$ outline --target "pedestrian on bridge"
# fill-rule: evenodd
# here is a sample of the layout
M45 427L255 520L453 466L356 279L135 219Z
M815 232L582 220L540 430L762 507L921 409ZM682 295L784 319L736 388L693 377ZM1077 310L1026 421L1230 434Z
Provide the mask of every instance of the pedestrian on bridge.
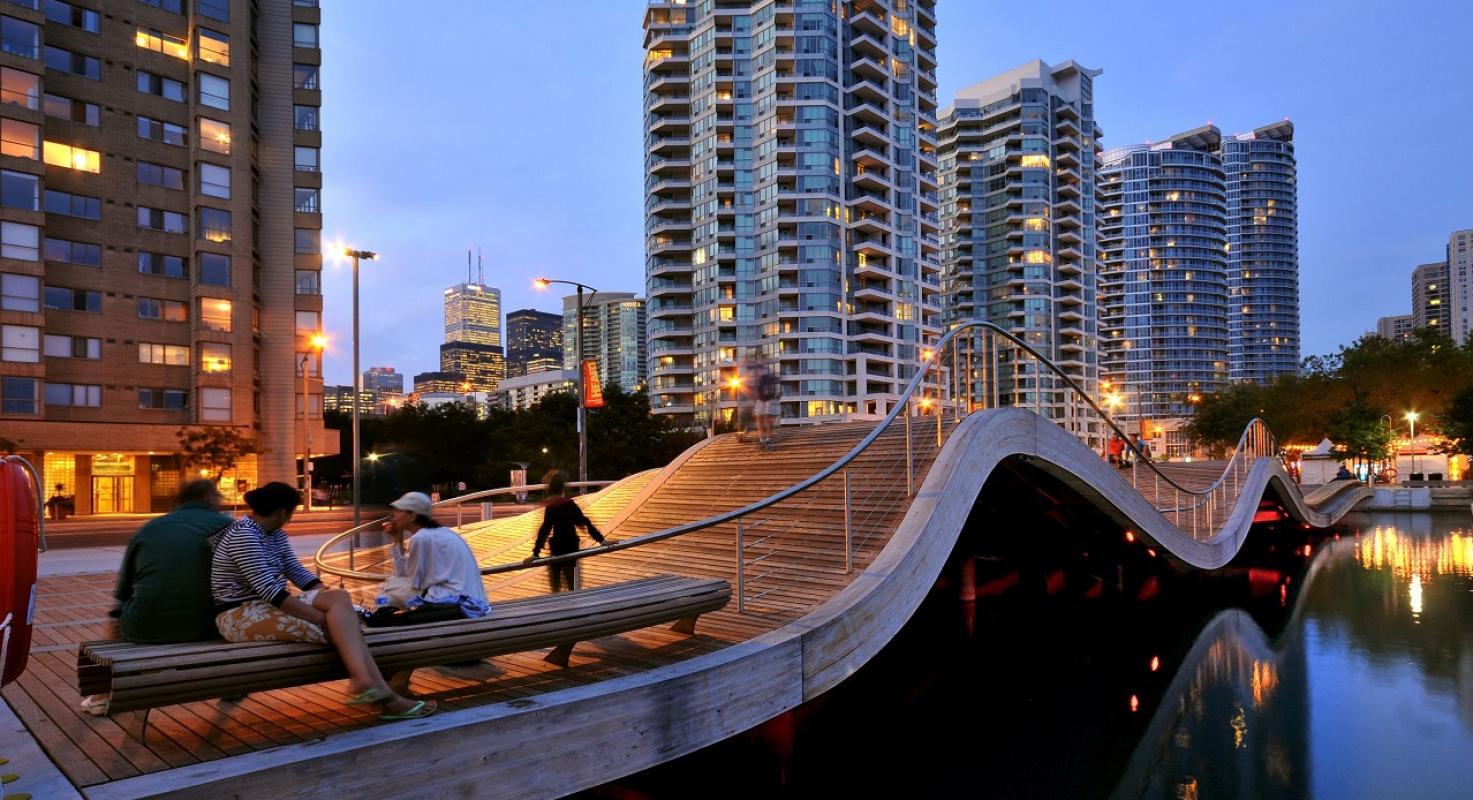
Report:
M544 477L543 482L547 485L543 521L538 530L532 554L525 562L529 563L537 559L543 546L547 545L552 556L571 554L581 549L577 528L585 528L590 536L600 544L613 543L605 538L574 500L565 496L566 477L561 471L553 470ZM577 588L576 574L577 560L569 560L548 565L551 591L557 593L564 584L570 591Z

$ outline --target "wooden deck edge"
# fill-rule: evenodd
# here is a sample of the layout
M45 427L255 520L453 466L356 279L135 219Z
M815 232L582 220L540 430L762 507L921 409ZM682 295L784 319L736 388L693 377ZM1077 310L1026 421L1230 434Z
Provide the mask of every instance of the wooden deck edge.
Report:
M81 800L82 796L48 756L4 699L0 697L0 757L9 761L0 768L0 773L15 774L20 778L4 787L4 795L28 793L34 798L52 800Z
M441 714L415 722L387 723L313 742L284 746L87 787L88 800L242 797L303 798L346 796L521 798L558 797L630 774L730 737L801 703L802 650L797 637L774 632L713 653L654 671L529 698Z

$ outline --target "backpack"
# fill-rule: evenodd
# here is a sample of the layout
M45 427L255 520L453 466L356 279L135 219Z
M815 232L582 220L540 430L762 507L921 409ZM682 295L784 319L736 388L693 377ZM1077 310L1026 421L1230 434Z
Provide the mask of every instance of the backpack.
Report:
M758 398L763 401L770 401L777 398L779 385L777 378L771 372L765 372L758 381L757 394Z

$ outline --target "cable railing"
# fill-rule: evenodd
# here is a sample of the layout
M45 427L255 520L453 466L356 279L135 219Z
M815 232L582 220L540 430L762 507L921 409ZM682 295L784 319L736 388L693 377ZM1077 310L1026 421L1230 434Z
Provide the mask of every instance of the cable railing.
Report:
M830 543L832 569L848 573L855 568L856 557L870 555L876 536L888 535L906 508L902 498L912 496L949 435L971 413L1005 407L1026 408L1069 431L1098 454L1112 432L1135 456L1130 483L1182 532L1198 542L1213 537L1257 460L1278 455L1276 443L1266 425L1256 418L1245 429L1220 476L1203 489L1186 486L1161 470L1068 371L1043 355L1022 338L986 321L969 321L950 330L923 351L915 373L878 424L847 452L810 476L768 496L718 514L568 554L480 567L482 575L497 575L633 549L720 526L733 526L738 610L781 589L756 584L776 583L782 571L772 565L781 553L800 547L809 549ZM346 538L380 524L378 519L333 538L318 551L318 565L325 573L358 580L382 580L384 573L358 570L351 549L347 569L323 556ZM537 491L541 486L486 491L441 502L442 506L514 491ZM778 508L803 493L811 493L802 506Z

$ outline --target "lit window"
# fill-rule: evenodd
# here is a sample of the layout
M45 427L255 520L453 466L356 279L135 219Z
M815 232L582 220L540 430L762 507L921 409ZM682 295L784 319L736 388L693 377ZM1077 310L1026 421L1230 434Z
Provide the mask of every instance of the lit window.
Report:
M0 224L0 256L29 261L37 261L40 257L40 231L39 227L6 221Z
M197 28L199 57L202 61L228 67L230 63L230 46L228 36L205 28Z
M48 165L67 168L92 173L100 173L100 152L80 147L51 141L44 141L43 160Z
M200 117L199 126L200 147L205 150L228 155L231 150L231 126L227 123Z
M1047 168L1051 166L1050 158L1046 155L1040 154L1028 154L1021 157L1020 163L1022 167L1038 167Z
M1047 251L1037 250L1033 250L1025 253L1024 262L1030 264L1044 264L1051 263L1051 256Z
M230 300L215 298L200 298L200 322L202 327L207 330L231 333L233 304Z
M137 28L136 43L138 47L158 52L183 60L188 60L189 56L187 42L183 39L153 29Z
M189 366L190 350L188 346L180 345L172 345L157 343L139 342L139 363L174 366Z
M200 369L207 373L222 373L231 371L232 354L230 345L217 343L204 342L200 344Z
M203 105L227 111L230 109L230 84L227 79L204 73L198 73L199 87L199 102Z
M0 103L14 105L33 110L38 108L40 93L40 76L19 70L4 67L0 69Z
M15 362L38 363L40 359L40 328L27 326L5 325L0 328L0 360Z
M199 163L200 194L225 199L229 199L231 195L231 173L229 168L209 163Z
M198 212L198 236L203 240L220 243L230 242L232 238L232 232L231 215L229 211L205 207L199 207Z
M37 160L40 156L40 142L39 127L32 124L6 118L0 121L0 155Z
M201 421L231 421L231 395L229 389L213 388L201 388L200 393L200 400L201 404L200 415Z

